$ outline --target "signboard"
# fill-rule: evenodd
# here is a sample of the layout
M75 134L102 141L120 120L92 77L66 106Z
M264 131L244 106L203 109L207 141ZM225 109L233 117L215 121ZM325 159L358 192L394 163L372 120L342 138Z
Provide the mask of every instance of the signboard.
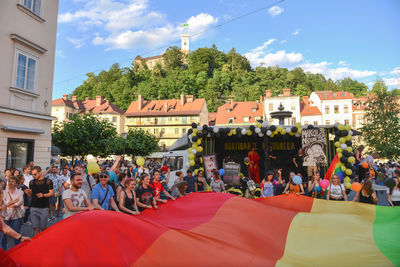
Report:
M223 167L224 171L223 180L225 184L240 184L240 179L239 175L241 166L240 167L240 163L230 162L226 162L228 163L224 163Z
M216 156L214 155L209 155L207 156L203 156L203 160L205 169L205 174L208 179L211 179L211 172L213 169L217 169L216 158Z
M327 161L327 158L325 154L326 148L326 138L325 129L322 128L318 129L302 129L302 145L303 153L304 157L303 166L317 166L326 165Z

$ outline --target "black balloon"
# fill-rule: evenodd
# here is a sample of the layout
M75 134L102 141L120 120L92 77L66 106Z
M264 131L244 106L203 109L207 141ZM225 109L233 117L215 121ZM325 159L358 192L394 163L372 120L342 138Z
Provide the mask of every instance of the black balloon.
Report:
M348 135L348 131L346 130L342 130L341 133L342 131L342 136L347 136Z
M339 141L340 137L339 136L335 136L334 141L335 142Z
M197 124L193 122L191 125L191 126L193 129L197 128Z
M207 136L208 132L208 130L204 129L202 131L204 137Z
M200 162L200 158L195 158L195 163L199 164Z
M208 132L213 133L213 127L208 127L207 131L208 129Z
M347 163L348 159L347 157L343 156L340 158L340 161L343 163Z
M386 178L384 181L384 184L391 189L393 189L395 187L396 183L394 179L390 178Z
M335 130L335 136L340 136L341 134L339 130Z
M254 125L250 125L249 128L252 132L253 131L255 130L255 126Z
M189 130L188 128L188 133L189 135L193 133L193 129L191 127Z
M199 139L198 138L197 136L193 136L192 139L193 142L195 142Z
M350 157L352 154L346 150L343 150L342 154L347 157Z
M196 152L196 157L201 157L202 156L202 152Z
M266 127L262 127L261 130L261 131L264 135L265 133L266 135L267 129Z
M296 133L298 130L299 129L295 126L291 128L291 131L294 133Z
M353 146L352 145L352 141L346 141L345 144L349 147Z
M313 125L309 125L308 124L307 129L313 129L315 127Z
M236 128L236 132L237 134L241 133L241 128Z
M345 162L345 165L347 169L351 169L352 165L353 164L351 164L347 162L346 164Z
M237 135L237 138L241 138L242 137L241 133L237 133L236 137Z
M276 131L277 127L274 125L272 125L271 124L270 129L272 132Z
M207 125L203 125L203 130L207 130L208 128L208 126Z

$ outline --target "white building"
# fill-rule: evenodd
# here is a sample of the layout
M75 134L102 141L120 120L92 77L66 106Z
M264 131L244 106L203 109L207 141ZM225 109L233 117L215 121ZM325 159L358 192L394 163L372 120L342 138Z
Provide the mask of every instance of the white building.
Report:
M0 172L3 173L4 169L13 167L18 168L25 166L28 162L33 160L37 166L47 167L50 163L51 139L51 108L57 24L59 0L1 0L0 5L0 56L1 60L0 77Z
M264 102L264 120L268 122L269 124L274 125L278 125L279 123L278 119L272 119L270 115L271 111L272 112L278 111L278 107L282 104L284 108L284 111L292 111L292 117L285 119L285 125L294 125L300 121L300 101L299 96L295 96L290 94L290 89L285 88L282 95L277 96L273 97L270 90L266 90Z
M330 125L336 123L349 124L351 125L353 121L352 108L353 94L348 92L340 92L324 91L319 92L312 92L309 98L309 105L317 107L321 111L322 115L322 125Z

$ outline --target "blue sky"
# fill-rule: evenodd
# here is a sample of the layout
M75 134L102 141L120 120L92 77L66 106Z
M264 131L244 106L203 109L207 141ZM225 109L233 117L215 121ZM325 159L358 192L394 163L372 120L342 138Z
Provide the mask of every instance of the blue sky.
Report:
M70 0L60 2L58 24L53 99L70 93L85 80L87 73L109 68L113 63L118 62L122 66L129 66L136 55L151 56L160 54L170 45L180 45L180 34L184 32L194 35L212 27L225 23L242 15L264 7L266 9L195 36L190 42L190 50L202 47L209 47L215 43L220 50L228 51L233 47L248 58L253 66L263 65L270 66L279 65L290 69L300 66L306 71L323 74L335 80L350 77L366 83L370 87L379 75L390 88L397 88L400 71L400 0L301 0L270 1L252 0L204 0L200 1L156 0ZM189 23L189 28L181 28L182 23Z

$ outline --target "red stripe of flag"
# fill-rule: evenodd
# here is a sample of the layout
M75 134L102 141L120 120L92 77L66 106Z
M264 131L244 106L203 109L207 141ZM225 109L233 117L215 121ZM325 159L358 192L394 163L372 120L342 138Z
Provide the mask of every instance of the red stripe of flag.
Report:
M326 179L330 180L332 176L333 175L336 168L336 164L340 162L337 152L327 171L325 175L325 179Z

